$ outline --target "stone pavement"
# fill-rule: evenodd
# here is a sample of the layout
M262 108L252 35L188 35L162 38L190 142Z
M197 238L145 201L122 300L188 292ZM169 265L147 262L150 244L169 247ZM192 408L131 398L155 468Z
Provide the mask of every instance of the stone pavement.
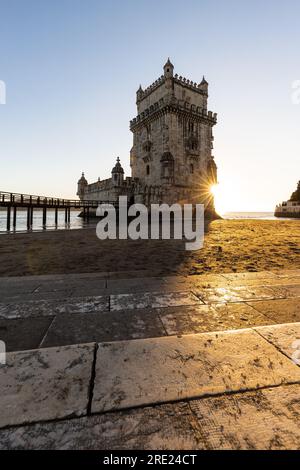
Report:
M4 278L0 280L0 339L5 341L8 353L6 365L0 365L0 449L9 449L275 449L300 449L300 270L289 271L155 278L148 277L119 279L111 273Z

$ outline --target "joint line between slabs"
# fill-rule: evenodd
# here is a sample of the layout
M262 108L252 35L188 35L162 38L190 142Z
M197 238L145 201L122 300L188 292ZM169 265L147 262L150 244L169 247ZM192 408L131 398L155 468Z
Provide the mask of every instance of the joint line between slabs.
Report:
M52 326L53 323L56 318L56 316L55 314L52 318L52 319L40 343L39 344L38 349L43 348L43 343L46 338L49 331ZM33 317L28 317L31 318L35 318ZM47 318L47 317L48 316L44 317Z
M288 354L281 350L277 345L273 343L265 337L258 331L254 328L260 328L258 327L251 327L251 329L255 332L263 339L269 344L275 348L279 353L287 358L293 364L298 368L299 366L293 362L293 361L288 355ZM275 325L271 325L271 327L274 326L274 327L279 325L277 324L273 324ZM291 324L292 326L292 323Z
M90 385L89 383L88 395L87 414L88 416L92 414L91 412L93 397L95 381L96 374L96 370L97 354L99 347L98 343L95 343L93 354L93 358L91 372Z

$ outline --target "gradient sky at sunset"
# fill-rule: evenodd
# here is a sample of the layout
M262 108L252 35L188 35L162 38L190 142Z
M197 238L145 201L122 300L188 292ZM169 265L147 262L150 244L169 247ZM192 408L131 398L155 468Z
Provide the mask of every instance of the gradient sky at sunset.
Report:
M70 197L75 198L77 181L83 169L89 181L109 177L116 156L120 156L125 172L130 175L129 154L132 139L128 121L135 116L135 93L140 83L146 87L162 74L162 66L169 55L175 67L175 72L197 82L205 75L210 84L209 108L218 114L218 125L214 128L215 142L214 154L219 170L219 189L220 205L223 210L273 210L275 204L290 195L300 177L300 106L292 103L292 83L300 79L300 2L296 0L235 1L181 0L0 0L0 80L5 81L7 89L7 105L0 105L0 190Z

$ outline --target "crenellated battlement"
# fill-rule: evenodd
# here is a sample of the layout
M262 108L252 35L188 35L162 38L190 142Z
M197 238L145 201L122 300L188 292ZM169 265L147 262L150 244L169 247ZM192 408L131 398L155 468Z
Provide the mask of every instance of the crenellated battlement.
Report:
M175 74L174 79L173 79L175 83L177 83L194 91L198 93L206 95L206 91L203 90L203 86L202 83L197 83L190 80L184 77L180 76L177 75L179 74Z
M212 122L213 125L217 123L217 113L212 112L183 100L178 100L174 97L169 98L171 99L162 98L157 102L152 105L134 118L130 122L130 128L131 130L137 125L143 122L151 116L155 114L164 110L167 111L171 110L191 113L196 117L207 119Z
M207 91L206 86L203 86L203 81L199 83L193 81L179 75L175 74L172 78L173 82L190 89L198 93L207 96ZM140 87L137 93L137 101L138 103L149 96L155 90L166 82L166 79L164 75L162 75L144 90Z
M162 75L149 86L144 90L141 89L141 87L138 91L138 96L137 101L139 102L147 97L155 90L165 82L165 77Z

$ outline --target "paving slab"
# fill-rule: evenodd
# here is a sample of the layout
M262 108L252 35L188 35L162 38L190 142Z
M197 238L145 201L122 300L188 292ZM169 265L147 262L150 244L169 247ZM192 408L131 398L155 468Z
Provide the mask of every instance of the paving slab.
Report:
M230 286L231 282L223 276L221 275L214 275L210 274L212 275L191 275L187 277L187 280L190 286L194 289L199 288L220 287Z
M37 316L52 316L67 313L71 313L75 314L80 313L101 312L109 309L109 300L108 296L96 296L92 297L82 297L74 299L69 298L57 300L45 300L9 303L0 303L0 318L25 318Z
M277 278L277 274L271 271L259 271L257 272L253 272L233 273L226 273L222 274L226 279L234 281L247 280L255 280L272 279Z
M300 449L300 429L299 425L300 407L300 385L288 385L251 392L240 393L232 395L225 395L190 401L190 406L195 416L208 449L213 450L293 450Z
M155 276L160 277L160 274L157 274L151 270L135 269L137 270L125 271L110 271L109 270L107 279L125 279L136 278L157 277Z
M215 303L244 302L243 301L249 300L270 299L275 298L275 294L269 287L245 286L240 287L236 286L232 287L228 287L211 288L203 289L196 289L192 291L206 304Z
M23 303L29 301L60 300L64 300L70 298L72 295L72 290L67 290L63 291L39 293L35 292L30 293L26 293L15 295L15 292L12 296L11 291L7 291L5 295L4 293L0 298L1 303Z
M22 294L32 293L34 291L38 288L40 284L38 281L26 282L25 283L23 279L19 279L19 280L14 282L8 281L1 281L1 277L0 280L0 298L3 296L8 296L6 295L14 296Z
M175 335L196 333L217 331L229 329L239 329L259 325L267 325L273 323L269 318L254 309L245 303L234 303L179 307L158 309L159 315L168 335Z
M106 285L106 279L94 279L89 277L87 278L69 279L65 279L53 281L43 282L40 285L36 290L37 293L48 292L55 292L63 290L70 289L74 290L78 289L82 290L91 288L95 290L96 289L101 290L105 289Z
M14 352L6 354L6 365L0 365L0 427L15 425L39 421L50 420L67 417L85 415L87 411L90 384L95 345L90 344L53 348L20 352Z
M285 285L284 288L284 290L287 292L286 297L292 298L290 297L300 297L300 284L296 285L288 285L290 286Z
M147 311L132 310L127 312L114 312L82 314L64 314L56 316L43 341L40 347L48 347L93 342L98 342L117 341L142 338L166 336L166 332L156 311L146 310Z
M0 430L0 450L12 449L63 450L143 450L170 449L174 450L205 449L205 444L197 431L195 424L196 420L187 403L176 403L125 411L56 422L38 424L10 429Z
M108 272L96 272L88 273L82 272L80 273L74 273L62 274L64 273L56 274L41 274L37 275L15 276L8 276L0 277L0 282L7 282L12 283L21 281L25 283L29 283L33 281L51 281L76 279L83 279L87 278L94 279L104 279L108 277Z
M234 281L227 281L229 282L229 286L256 286L267 287L271 286L278 287L283 287L286 285L300 285L299 278L292 279L289 277L284 278L280 278L276 277L277 278L259 279L249 279ZM226 282L224 286L225 288L226 284Z
M159 291L163 289L168 287L168 284L161 278L134 278L130 279L107 279L107 292L111 294L124 293L133 293L147 291Z
M277 300L261 301L247 302L247 304L251 306L256 310L260 312L270 319L276 323L300 322L300 299L294 299L281 299Z
M101 412L165 402L169 402L216 394L257 388L288 383L300 382L300 369L253 330L248 329L227 332L198 334L175 337L126 341L100 344L97 355L95 385L91 412Z
M201 303L197 297L190 292L142 292L144 293L132 294L128 294L110 295L110 311L152 308L175 306L188 305L193 305Z
M267 288L271 291L273 292L273 297L274 299L278 299L282 298L283 299L287 298L294 297L289 291L289 287L291 287L292 286L282 285L269 285Z
M53 320L53 317L41 317L7 320L0 320L0 340L5 342L7 352L37 349L42 341L49 327Z
M284 270L281 270L274 272L279 278L290 277L296 278L297 276L299 279L300 275L300 269L288 270L282 269Z
M287 323L289 324L273 325L275 326L258 327L254 329L268 341L278 348L282 353L286 354L289 358L294 359L300 366L300 323Z

